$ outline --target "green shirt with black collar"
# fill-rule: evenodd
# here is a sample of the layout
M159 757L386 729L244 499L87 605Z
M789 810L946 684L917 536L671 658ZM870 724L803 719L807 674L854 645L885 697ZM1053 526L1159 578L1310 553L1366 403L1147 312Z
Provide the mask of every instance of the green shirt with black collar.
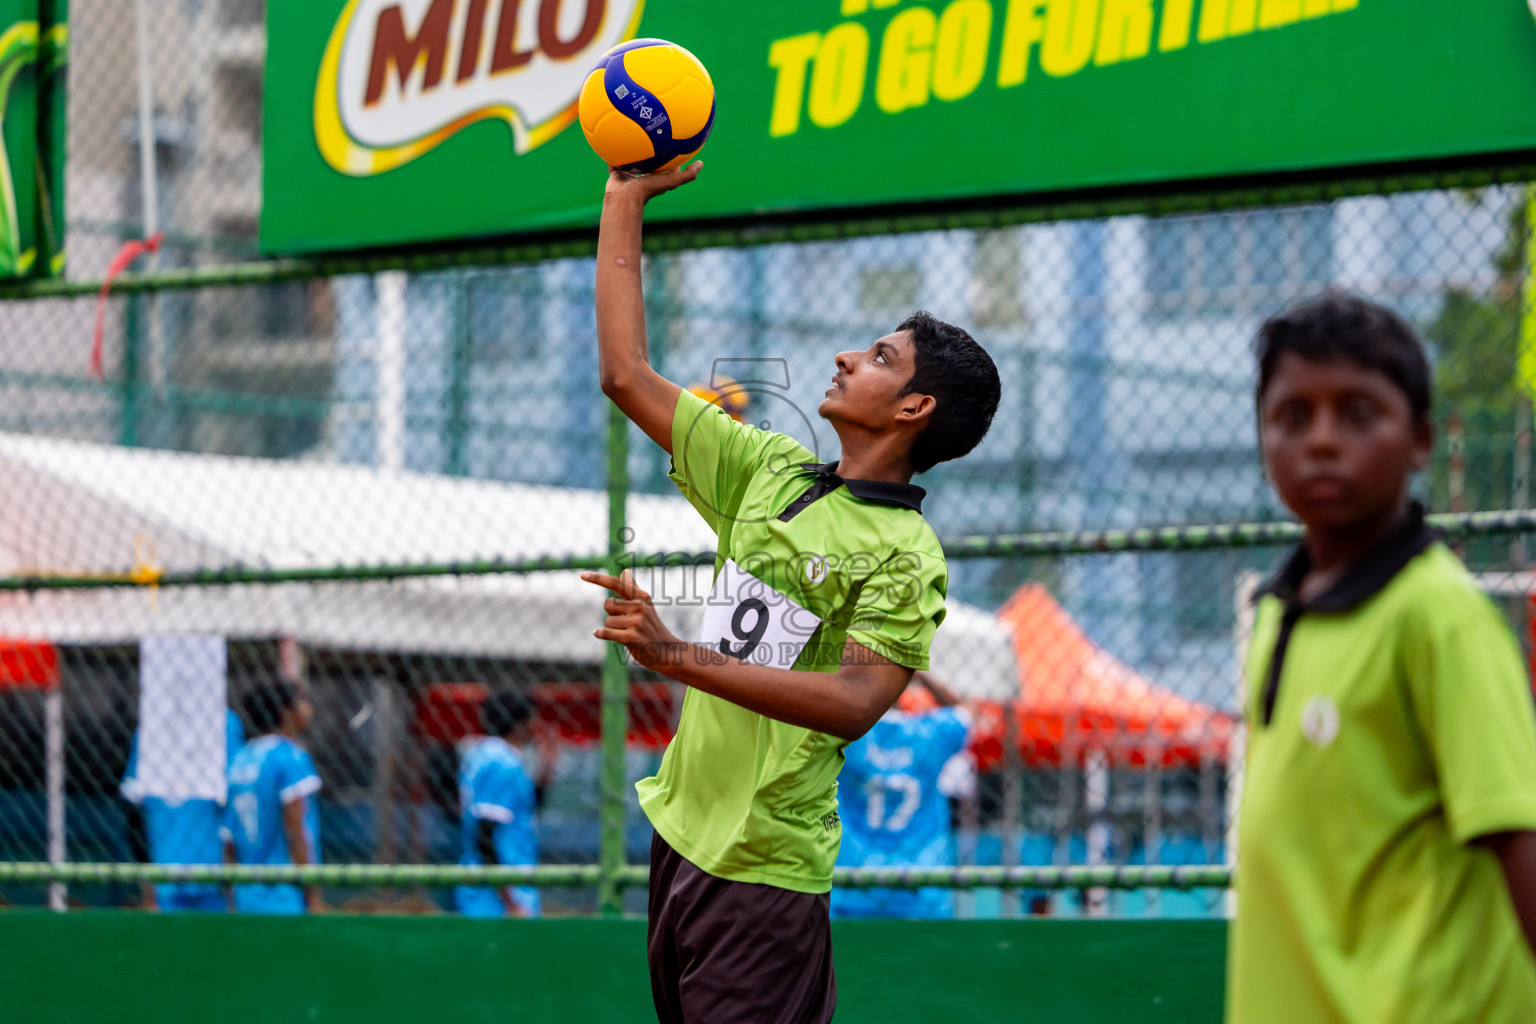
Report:
M843 479L794 439L739 423L715 406L684 390L674 415L672 479L718 535L713 592L706 598L703 631L690 656L741 660L799 670L834 673L840 666L847 638L880 657L915 670L927 669L930 642L945 613L948 576L942 549L920 511L924 489L908 484ZM704 693L688 690L676 734L656 775L637 784L642 808L664 841L696 866L718 877L811 893L829 892L840 836L835 787L845 741L827 734L777 721Z
M1536 1022L1536 972L1495 854L1474 840L1501 831L1536 830L1536 714L1521 653L1503 617L1451 551L1434 539L1416 505L1403 526L1326 591L1305 601L1296 593L1309 568L1303 548L1260 594L1247 668L1249 736L1239 832L1236 916L1229 945L1228 1024L1342 1022L1365 1024L1511 1024Z

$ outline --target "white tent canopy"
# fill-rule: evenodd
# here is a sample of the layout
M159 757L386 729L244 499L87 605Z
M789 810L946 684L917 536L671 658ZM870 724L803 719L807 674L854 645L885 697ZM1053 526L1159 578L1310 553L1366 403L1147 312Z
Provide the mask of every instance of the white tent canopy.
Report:
M462 479L346 466L169 453L0 433L0 574L125 574L150 565L166 571L242 567L286 569L596 556L606 550L607 495L597 491ZM249 639L287 637L308 645L344 649L597 663L604 648L590 633L600 620L600 594L570 571L379 582L144 588L0 593L0 635L82 645L124 643L155 633L199 632ZM1007 695L1018 686L1008 635L987 612L952 601L933 651L933 667L961 691L978 697ZM645 552L711 550L716 537L680 496L629 496L630 548ZM668 569L666 581L641 580L659 594L707 593L710 567ZM672 605L660 613L679 636L696 636L701 608Z

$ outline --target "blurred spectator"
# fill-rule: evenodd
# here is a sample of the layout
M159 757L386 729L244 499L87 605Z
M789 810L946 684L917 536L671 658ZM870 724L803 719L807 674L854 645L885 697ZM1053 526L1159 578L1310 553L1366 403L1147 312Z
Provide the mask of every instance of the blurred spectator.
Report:
M139 738L136 733L119 793L128 804L127 814L129 843L136 862L163 864L216 864L221 862L220 825L223 807L218 801L200 798L178 799L149 793L139 777ZM221 887L213 883L164 883L142 886L144 907L164 911L224 911L228 901ZM227 770L244 743L244 730L238 715L226 708L225 766Z
M460 803L462 817L463 865L533 865L538 863L537 810L553 769L553 747L539 742L538 783L527 772L520 749L535 741L534 705L520 694L503 693L487 696L481 711L486 735L467 739L461 744ZM538 916L541 909L540 893L535 887L460 887L454 892L458 911L472 917Z
M316 796L322 785L310 754L295 741L308 726L314 711L310 702L291 682L275 682L256 686L243 700L244 713L256 737L242 748L230 767L226 859L234 863L262 865L319 864L319 826ZM254 885L234 886L235 907L243 913L298 914L322 910L318 886Z
M929 673L917 672L897 708L886 713L867 734L845 749L846 760L838 779L842 836L838 865L842 867L944 867L955 862L948 791L964 787L965 765L956 757L964 752L973 718L956 695ZM833 890L832 913L839 917L949 918L954 915L954 893L937 887L911 890L837 888ZM928 710L901 710L927 703Z

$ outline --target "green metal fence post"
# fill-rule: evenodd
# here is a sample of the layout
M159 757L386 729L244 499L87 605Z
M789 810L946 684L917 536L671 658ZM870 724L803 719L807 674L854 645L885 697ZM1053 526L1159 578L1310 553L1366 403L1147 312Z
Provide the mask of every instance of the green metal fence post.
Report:
M464 272L453 274L450 285L452 300L450 378L448 399L449 409L446 444L446 471L450 476L463 476L467 474L467 449L469 389L469 378L471 370L471 341L469 285Z
M142 333L141 296L133 295L127 298L124 322L124 346L121 370L122 378L119 404L120 410L119 443L124 446L133 447L137 446L139 413L139 353Z
M608 643L602 673L601 746L600 802L601 812L599 902L602 913L613 916L621 912L621 877L625 864L625 756L629 693L629 674L623 650L618 644ZM609 405L607 446L607 483L609 503L608 536L609 572L619 574L628 542L627 522L628 464L628 420L616 405Z
M680 305L681 297L672 290L668 268L676 263L653 258L646 261L644 271L644 294L651 366L669 380L666 362L682 312ZM646 445L647 457L642 475L644 492L654 494L671 491L668 476L670 459L659 447Z

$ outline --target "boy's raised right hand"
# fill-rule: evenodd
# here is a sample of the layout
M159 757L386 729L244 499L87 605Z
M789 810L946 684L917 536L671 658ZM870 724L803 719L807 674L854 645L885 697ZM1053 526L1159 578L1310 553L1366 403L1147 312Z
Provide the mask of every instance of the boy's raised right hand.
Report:
M640 175L611 168L605 191L605 198L614 198L622 196L634 196L643 203L654 197L693 181L698 175L702 166L702 160L695 160L690 164L676 170Z
M642 241L644 209L649 199L694 180L702 166L698 161L683 169L638 176L611 169L602 206L595 272L595 297L599 382L604 394L667 453L671 455L673 422L681 388L661 375L649 363L643 293Z

